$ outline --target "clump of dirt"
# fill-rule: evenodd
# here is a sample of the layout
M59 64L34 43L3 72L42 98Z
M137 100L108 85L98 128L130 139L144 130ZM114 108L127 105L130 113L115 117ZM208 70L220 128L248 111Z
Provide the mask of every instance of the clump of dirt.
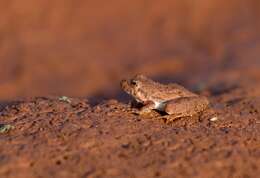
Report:
M1 111L0 124L8 124L14 128L10 131L0 134L0 177L10 178L15 177L103 177L198 177L257 177L260 173L260 115L259 111L260 99L249 95L246 88L236 88L227 93L209 97L212 107L201 115L190 118L183 118L167 124L162 120L159 114L144 117L133 114L131 106L114 100L109 100L92 107L88 100L77 98L59 97L42 97L14 103L7 106ZM240 98L235 97L239 93ZM214 120L212 113L214 109Z

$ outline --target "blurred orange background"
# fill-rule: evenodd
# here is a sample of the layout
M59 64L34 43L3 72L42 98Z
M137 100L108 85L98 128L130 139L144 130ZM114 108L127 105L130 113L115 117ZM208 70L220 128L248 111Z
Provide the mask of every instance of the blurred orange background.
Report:
M113 0L109 1L101 0L94 1L52 0L11 0L9 1L0 1L0 100L6 100L29 96L52 95L62 95L88 97L98 95L111 96L119 90L119 80L137 73L143 73L150 76L179 82L187 85L202 81L206 82L218 80L228 80L237 81L254 79L259 79L260 50L259 35L260 1L256 0L208 0L171 0L157 1L137 0L127 1Z

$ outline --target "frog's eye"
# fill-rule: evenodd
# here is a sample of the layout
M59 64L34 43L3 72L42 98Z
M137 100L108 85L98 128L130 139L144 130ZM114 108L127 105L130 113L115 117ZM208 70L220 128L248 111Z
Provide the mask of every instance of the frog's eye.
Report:
M135 80L131 80L131 85L137 86L137 81Z

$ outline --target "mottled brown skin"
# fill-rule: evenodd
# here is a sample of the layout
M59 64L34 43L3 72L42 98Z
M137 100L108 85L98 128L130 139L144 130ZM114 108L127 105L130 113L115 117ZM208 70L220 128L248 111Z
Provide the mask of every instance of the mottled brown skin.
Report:
M173 120L178 118L192 116L203 111L208 107L209 103L208 99L206 97L198 95L189 91L183 87L177 84L172 84L164 85L154 81L150 79L143 75L136 75L135 77L129 80L121 80L121 88L126 92L135 98L137 102L144 104L139 113L144 114L148 113L155 109L156 110L163 111L170 115L172 121Z

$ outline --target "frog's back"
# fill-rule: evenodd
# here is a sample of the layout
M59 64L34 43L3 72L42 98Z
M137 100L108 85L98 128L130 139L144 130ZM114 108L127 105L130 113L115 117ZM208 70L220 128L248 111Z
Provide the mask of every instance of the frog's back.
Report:
M164 85L165 87L164 92L165 90L165 93L171 97L175 97L173 96L180 97L187 97L198 96L194 93L193 93L182 86L178 84L174 83L170 83L172 84Z
M156 86L157 87L150 88L149 93L150 99L153 100L160 102L161 101L166 102L164 101L175 99L182 97L188 97L197 96L197 95L189 91L183 87L177 84L171 84L165 85L157 83Z

